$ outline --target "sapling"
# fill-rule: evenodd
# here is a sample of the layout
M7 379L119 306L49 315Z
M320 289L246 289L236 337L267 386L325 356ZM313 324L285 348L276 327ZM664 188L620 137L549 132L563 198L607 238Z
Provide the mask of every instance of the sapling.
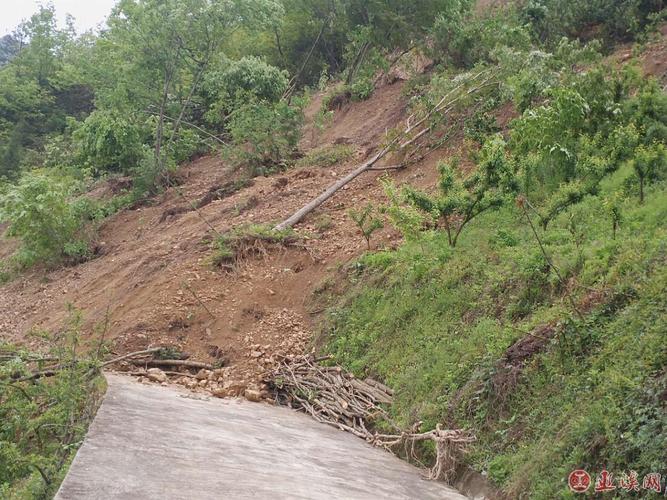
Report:
M611 220L612 228L612 239L616 239L616 233L622 221L621 202L621 198L619 193L615 191L615 193L605 198L602 203L604 208Z
M363 237L366 241L368 250L371 250L371 238L374 232L380 229L384 226L382 220L374 215L375 209L371 203L368 203L364 208L359 210L351 209L349 212L350 217L355 223L359 229Z

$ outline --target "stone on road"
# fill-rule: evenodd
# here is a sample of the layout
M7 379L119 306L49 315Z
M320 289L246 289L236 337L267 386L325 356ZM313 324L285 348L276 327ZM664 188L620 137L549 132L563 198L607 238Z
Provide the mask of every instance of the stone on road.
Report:
M57 495L56 500L113 499L205 500L210 499L464 499L462 495L441 483L421 479L418 469L352 435L318 423L307 416L285 408L233 400L201 399L174 388L140 384L128 378L109 374L107 394Z

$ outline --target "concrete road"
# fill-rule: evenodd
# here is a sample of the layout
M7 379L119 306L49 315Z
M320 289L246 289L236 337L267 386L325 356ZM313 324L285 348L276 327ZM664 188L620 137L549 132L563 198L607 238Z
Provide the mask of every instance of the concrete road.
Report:
M163 499L167 500L246 499L453 499L466 498L442 484L421 479L418 470L388 453L372 447L359 438L314 421L306 416L285 408L234 400L198 399L174 388L140 384L125 377L110 375L107 395L57 495L56 500Z

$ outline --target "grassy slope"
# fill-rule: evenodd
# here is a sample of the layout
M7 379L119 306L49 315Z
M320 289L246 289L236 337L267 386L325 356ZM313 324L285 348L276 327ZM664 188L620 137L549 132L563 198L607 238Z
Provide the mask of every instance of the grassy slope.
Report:
M615 240L611 239L611 225L600 200L620 187L630 172L625 167L605 181L599 197L589 197L560 217L542 236L548 250L586 312L584 321L577 320L564 298L562 287L554 273L549 271L527 224L514 206L479 218L465 231L457 248L449 249L443 236L435 233L421 244L405 245L396 251L367 254L349 274L349 293L329 314L324 331L328 349L338 361L357 372L378 376L397 389L394 415L406 424L421 418L429 428L439 421L472 429L478 437L468 461L513 496L524 494L536 499L569 495L564 478L578 465L598 472L604 465L615 471L635 469L641 474L661 470L667 433L667 418L664 401L667 387L667 273L664 265L667 259L667 184L654 185L643 207L629 199L623 208L624 222ZM508 347L538 326L553 325L559 333L529 358L515 383L503 375L500 360ZM576 238L568 229L573 214Z

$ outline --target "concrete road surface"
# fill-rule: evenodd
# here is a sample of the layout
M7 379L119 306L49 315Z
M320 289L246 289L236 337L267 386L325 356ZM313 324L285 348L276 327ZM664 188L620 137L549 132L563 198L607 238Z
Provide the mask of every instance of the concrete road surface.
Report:
M141 384L124 377L109 374L107 395L57 495L56 500L165 499L205 500L210 499L343 499L461 499L465 497L441 483L423 480L417 469L382 450L374 448L357 437L317 422L306 416L285 408L234 400L200 399L173 388Z

